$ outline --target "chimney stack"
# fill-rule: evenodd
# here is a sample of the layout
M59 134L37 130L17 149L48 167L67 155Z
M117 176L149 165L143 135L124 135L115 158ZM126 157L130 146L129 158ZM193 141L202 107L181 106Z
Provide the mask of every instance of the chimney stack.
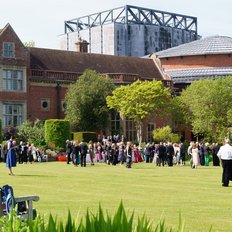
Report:
M88 53L88 47L89 43L85 40L83 40L80 38L78 42L74 44L76 44L76 50L77 52Z

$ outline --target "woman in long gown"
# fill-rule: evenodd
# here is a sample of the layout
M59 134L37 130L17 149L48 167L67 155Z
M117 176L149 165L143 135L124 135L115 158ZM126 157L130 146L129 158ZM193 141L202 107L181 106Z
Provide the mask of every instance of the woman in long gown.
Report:
M6 167L9 168L9 175L14 175L13 170L12 172L12 167L16 167L17 160L16 158L15 144L16 145L15 139L14 141L12 137L8 142L7 147L8 150L6 158Z
M197 167L199 164L199 151L195 143L192 145L192 152L191 150L192 160L192 168L197 168Z

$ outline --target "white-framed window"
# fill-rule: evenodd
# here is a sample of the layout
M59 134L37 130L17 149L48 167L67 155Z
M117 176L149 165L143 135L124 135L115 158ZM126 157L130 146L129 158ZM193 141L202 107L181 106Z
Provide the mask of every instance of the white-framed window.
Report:
M147 128L147 140L148 142L152 142L153 140L153 134L152 133L155 128L155 127L154 123L148 123Z
M134 122L132 120L128 119L126 119L126 139L129 141L133 141L137 140L137 134Z
M111 113L111 134L114 135L121 134L120 121L120 114L114 110L112 110Z
M41 110L44 111L49 111L50 109L50 99L41 99Z
M22 91L23 89L23 71L21 70L12 70L4 69L3 72L3 90L9 90L18 91Z
M14 43L10 42L4 42L3 45L3 56L7 58L14 58L15 56L15 47Z
M16 127L22 124L23 118L23 104L13 103L3 103L3 127L10 125Z

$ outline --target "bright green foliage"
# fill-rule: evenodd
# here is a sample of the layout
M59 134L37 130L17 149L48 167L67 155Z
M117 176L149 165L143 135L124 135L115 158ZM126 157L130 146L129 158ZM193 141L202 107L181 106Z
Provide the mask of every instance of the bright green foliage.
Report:
M128 215L125 211L123 204L121 202L115 215L112 218L108 213L104 213L104 212L100 204L99 209L96 214L91 213L91 215L87 209L86 217L80 220L76 224L72 218L70 211L69 210L68 217L66 222L59 222L50 214L47 223L42 216L37 216L35 220L22 221L14 210L8 215L0 219L0 232L28 232L26 231L35 232L100 232L98 231L105 232L153 232L151 231L160 232L165 232L169 231L178 232L185 232L185 225L180 216L179 225L178 230L174 230L165 226L165 222L163 219L159 222L154 230L151 222L147 218L144 213L143 218L138 217L138 223L134 222L134 215Z
M35 47L35 41L31 40L30 41L24 42L24 46L27 47L31 48L29 47Z
M170 126L166 126L164 127L155 129L153 132L153 138L155 142L159 142L161 141L166 142L170 141L168 142L174 142L172 143L179 142L180 140L180 136L178 134L172 133L171 127Z
M93 142L97 142L97 136L96 132L74 132L73 135L73 140L77 140L80 141L84 140L85 142L89 142L91 139Z
M77 126L78 130L89 131L95 131L99 129L103 129L107 126L108 120L108 116L109 110L106 105L106 97L110 94L114 87L113 83L109 78L102 76L96 72L92 70L87 70L75 83L69 86L67 93L65 97L65 101L67 106L66 111L66 119L70 120L71 124Z
M228 130L232 125L232 77L221 77L214 79L206 79L193 82L187 89L183 91L180 98L186 109L186 117L188 121L191 125L193 129L192 129L195 135L202 135L209 141L217 141L221 142L228 134Z
M65 120L51 119L45 121L45 138L48 145L52 147L58 147L65 148L65 144L66 140L70 138L70 125L69 121Z
M18 127L18 131L17 135L20 141L21 140L27 142L32 143L36 146L42 146L46 144L45 139L45 134L44 125L41 121L37 119L34 123L28 120L26 120L23 124Z
M141 129L142 120L149 115L154 114L159 114L164 113L168 106L171 98L171 94L169 89L164 87L162 82L154 80L152 81L142 81L138 80L130 85L120 87L116 89L112 92L112 96L107 96L107 104L110 109L114 108L115 109L127 118L132 119L137 127L138 133L138 140L141 141L140 135L142 134L138 131Z

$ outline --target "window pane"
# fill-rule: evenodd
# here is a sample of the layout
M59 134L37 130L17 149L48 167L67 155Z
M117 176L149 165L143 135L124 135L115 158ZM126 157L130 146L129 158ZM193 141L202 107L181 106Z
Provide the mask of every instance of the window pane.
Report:
M21 104L10 104L6 103L8 104L3 104L3 126L11 125L17 127L15 126L20 126L18 125L22 124L22 119L23 105Z
M23 79L23 75L22 71L18 71L17 75L19 80L22 80Z
M20 70L3 70L3 89L6 90L15 90L15 91L19 90L23 90L23 72Z
M14 57L14 47L13 43L4 43L4 49L3 54L4 56L9 58Z

